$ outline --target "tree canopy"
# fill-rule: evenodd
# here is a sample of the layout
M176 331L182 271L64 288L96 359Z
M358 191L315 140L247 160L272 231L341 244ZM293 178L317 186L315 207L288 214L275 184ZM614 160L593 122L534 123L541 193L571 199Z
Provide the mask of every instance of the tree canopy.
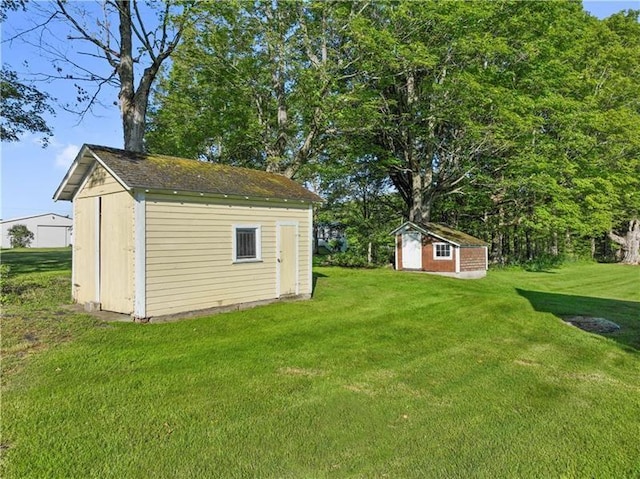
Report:
M601 21L585 13L580 2L318 2L240 1L232 3L198 3L191 24L154 96L147 144L152 150L268 169L315 183L328 197L327 211L342 204L335 214L373 238L387 225L367 214L344 215L344 207L363 212L364 197L395 206L383 214L395 220L441 221L490 240L494 262L520 262L543 256L613 254L610 239L625 251L635 244L627 236L640 212L640 108L636 85L640 84L640 26L637 11L623 12ZM366 225L381 225L378 233ZM394 194L400 201L385 201ZM374 197L369 188L378 184Z

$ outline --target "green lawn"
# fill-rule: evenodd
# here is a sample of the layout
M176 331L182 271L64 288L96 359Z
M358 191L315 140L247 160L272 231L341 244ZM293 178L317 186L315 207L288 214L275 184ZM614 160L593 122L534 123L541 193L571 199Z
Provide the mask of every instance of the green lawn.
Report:
M312 301L276 304L245 311L163 324L101 323L57 306L69 292L69 272L15 273L10 283L49 283L49 287L10 293L5 299L13 336L20 335L20 326L59 320L67 335L44 335L37 353L20 357L5 351L17 364L5 379L2 401L2 478L274 477L307 478L338 477L487 477L640 477L640 268L584 263L546 272L492 271L484 280L466 281L386 270L352 270L316 268L316 290ZM569 313L603 316L623 326L618 333L600 337L564 324L559 317ZM30 262L28 252L12 259L15 265ZM3 343L17 344L18 339L3 337Z

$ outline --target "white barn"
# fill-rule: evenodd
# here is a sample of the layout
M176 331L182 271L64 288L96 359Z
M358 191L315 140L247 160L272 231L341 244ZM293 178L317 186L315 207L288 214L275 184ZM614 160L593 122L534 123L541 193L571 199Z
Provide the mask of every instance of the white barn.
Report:
M53 213L48 213L39 215L10 219L1 222L1 248L10 248L11 244L8 232L11 227L18 224L24 225L35 235L29 247L35 248L64 247L72 245L72 232L73 220L69 217Z

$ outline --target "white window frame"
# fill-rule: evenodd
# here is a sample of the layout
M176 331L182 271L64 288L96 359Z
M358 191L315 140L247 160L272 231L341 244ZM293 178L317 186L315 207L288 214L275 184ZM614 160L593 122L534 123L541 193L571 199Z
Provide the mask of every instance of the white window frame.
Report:
M232 232L232 263L245 263L260 262L262 261L261 238L261 225L255 224L239 224L233 225ZM255 230L255 235L256 245L255 243L256 254L256 258L237 258L237 230L250 229Z
M437 243L433 243L433 256L434 260L449 260L453 258L453 247L454 246L449 243L441 242L435 242ZM442 256L437 254L438 246L447 246L449 251L449 252L448 256Z

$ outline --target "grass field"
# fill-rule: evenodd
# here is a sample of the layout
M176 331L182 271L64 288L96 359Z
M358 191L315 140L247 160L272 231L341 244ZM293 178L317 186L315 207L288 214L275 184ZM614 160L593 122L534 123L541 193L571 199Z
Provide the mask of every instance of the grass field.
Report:
M12 265L8 280L3 280L3 370L5 366L2 405L2 478L274 477L307 478L338 477L487 477L640 477L640 269L615 265L580 264L546 272L492 271L484 280L466 281L386 270L352 270L316 268L316 290L312 301L276 304L245 311L162 324L102 323L63 307L69 292L68 251L3 253L2 262ZM588 314L605 317L623 326L620 331L603 337L566 325L560 318L567 314ZM36 272L41 261L48 271Z

